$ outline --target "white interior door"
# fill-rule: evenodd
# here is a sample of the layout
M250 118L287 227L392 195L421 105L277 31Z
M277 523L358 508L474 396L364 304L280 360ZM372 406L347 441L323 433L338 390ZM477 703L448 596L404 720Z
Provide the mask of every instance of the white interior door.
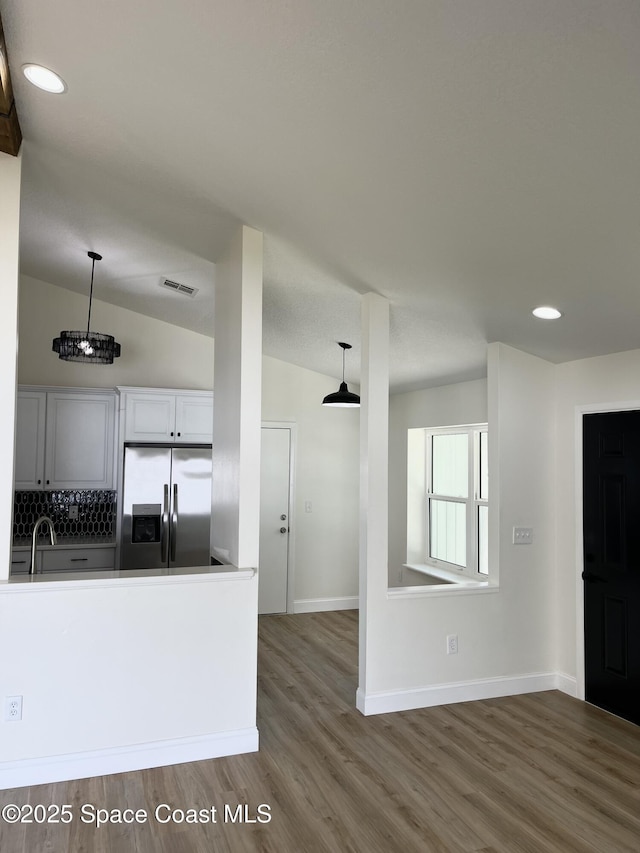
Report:
M287 612L288 557L290 529L290 456L291 432L289 428L271 427L262 427L261 471L260 534L259 572L258 577L259 585L258 612L262 614Z

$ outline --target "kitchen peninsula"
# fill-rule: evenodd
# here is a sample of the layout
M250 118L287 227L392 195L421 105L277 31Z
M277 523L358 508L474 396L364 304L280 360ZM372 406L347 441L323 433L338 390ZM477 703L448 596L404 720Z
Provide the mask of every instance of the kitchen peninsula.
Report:
M50 782L52 761L57 763L56 778L74 778L257 750L258 742L255 716L256 570L206 565L118 571L116 555L125 442L161 445L212 441L212 393L166 389L129 388L121 390L20 386L18 393L11 577L0 583L0 632L11 651L4 691L23 697L23 718L13 729L0 763L0 787ZM38 541L36 574L29 575L31 534L36 520L44 515L53 519L58 544L50 545L46 527Z
M5 692L23 698L23 718L13 728L0 762L0 788L51 781L54 762L56 779L69 779L257 750L259 736L255 725L257 576L255 568L239 569L227 564L115 570L125 443L163 445L211 441L212 393L140 388L104 389L20 387L18 393L12 562L10 577L0 583L0 638L12 652L7 664ZM58 539L54 546L44 534L37 543L37 574L29 575L31 533L36 520L44 514L52 518Z
M12 726L11 738L5 741L0 769L0 788L5 788L98 775L258 750L258 732L255 724L257 575L254 569L238 570L231 566L208 566L173 570L79 573L13 577L0 583L0 640L12 650L3 674L5 689L23 698L23 719Z

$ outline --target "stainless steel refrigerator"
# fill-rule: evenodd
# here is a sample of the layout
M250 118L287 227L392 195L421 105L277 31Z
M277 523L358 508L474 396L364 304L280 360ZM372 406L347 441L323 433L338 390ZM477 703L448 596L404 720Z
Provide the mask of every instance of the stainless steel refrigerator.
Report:
M210 533L212 452L211 447L126 446L125 450L121 537L121 569L136 569L210 565Z

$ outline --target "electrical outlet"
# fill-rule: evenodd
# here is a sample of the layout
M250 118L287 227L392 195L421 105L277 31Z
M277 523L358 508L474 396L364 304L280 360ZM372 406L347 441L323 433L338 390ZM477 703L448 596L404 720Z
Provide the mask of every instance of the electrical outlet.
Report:
M78 505L73 504L68 506L68 520L78 520L79 509Z
M458 653L458 638L457 634L447 635L446 641L447 653L449 655Z
M305 501L304 507L305 511L305 513L311 513L312 511L312 502L310 501Z
M9 697L5 697L5 721L20 721L22 718L22 708L23 696L11 696Z

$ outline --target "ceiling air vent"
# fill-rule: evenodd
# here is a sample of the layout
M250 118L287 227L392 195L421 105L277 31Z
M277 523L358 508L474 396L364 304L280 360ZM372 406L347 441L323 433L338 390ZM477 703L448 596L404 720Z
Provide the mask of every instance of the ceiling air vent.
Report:
M183 294L192 297L196 295L199 289L197 288L186 285L168 279L164 279L160 285L175 292Z

